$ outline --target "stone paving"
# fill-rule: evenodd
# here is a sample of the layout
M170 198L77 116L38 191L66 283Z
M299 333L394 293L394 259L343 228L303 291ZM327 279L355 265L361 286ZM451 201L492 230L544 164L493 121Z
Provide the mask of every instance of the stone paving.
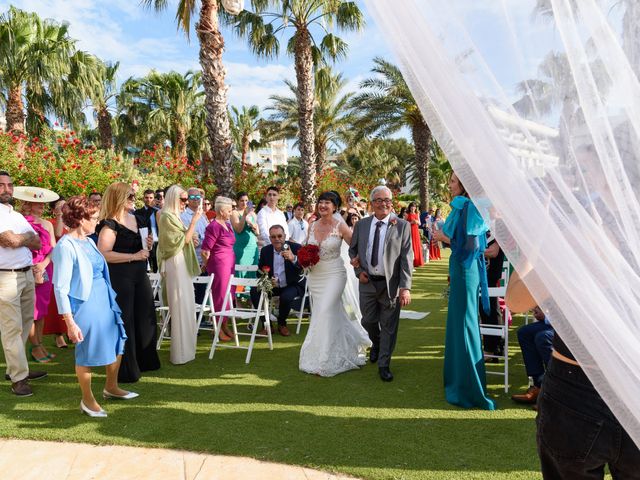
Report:
M0 439L0 479L5 480L135 480L246 480L250 479L299 480L353 480L353 477L335 475L302 467L265 462L247 458L194 453L184 451L116 446L99 446L71 443Z

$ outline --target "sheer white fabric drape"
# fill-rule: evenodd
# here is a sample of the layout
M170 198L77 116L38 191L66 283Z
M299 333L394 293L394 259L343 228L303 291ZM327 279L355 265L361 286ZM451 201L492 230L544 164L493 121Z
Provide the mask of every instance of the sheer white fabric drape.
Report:
M483 209L500 244L521 274L533 269L536 274L527 276L528 286L613 412L640 446L640 162L640 54L640 3L636 0L402 0L387 1L367 0L369 11L396 52L401 69L433 133L476 204Z

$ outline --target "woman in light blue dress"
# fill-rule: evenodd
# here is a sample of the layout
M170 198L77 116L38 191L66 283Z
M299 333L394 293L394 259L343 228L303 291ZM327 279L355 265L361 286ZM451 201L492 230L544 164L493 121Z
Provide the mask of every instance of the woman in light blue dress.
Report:
M456 175L452 174L449 184L450 191L453 198L451 203L452 209L442 230L434 231L434 240L451 244L451 254L449 266L450 284L446 330L444 372L445 397L449 403L466 408L474 407L490 410L496 409L494 402L486 394L486 375L478 317L478 297L481 292L485 312L489 308L486 272L483 254L486 247L486 233L488 228L482 217L470 199Z
M106 413L97 402L91 390L91 367L106 366L106 381L103 393L103 398L126 399L136 398L138 394L120 389L118 385L118 372L126 338L120 310L115 300L115 293L111 287L106 261L92 240L86 236L93 234L98 218L98 209L82 195L69 198L63 209L63 221L71 230L58 243L53 252L53 260L56 266L53 277L54 291L59 311L66 324L70 340L75 344L76 373L82 393L80 407L82 412L92 417L107 417Z

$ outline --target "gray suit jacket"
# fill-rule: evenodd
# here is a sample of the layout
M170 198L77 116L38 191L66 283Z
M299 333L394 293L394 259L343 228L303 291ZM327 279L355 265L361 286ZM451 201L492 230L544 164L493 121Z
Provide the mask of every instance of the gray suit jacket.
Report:
M410 289L412 284L413 254L411 239L411 229L409 223L392 215L386 231L383 254L383 261L388 292L391 299L395 299L399 294L399 289ZM369 273L369 266L367 262L367 248L371 223L376 218L372 215L361 220L355 224L349 251L350 258L359 257L360 267L354 270L357 277L363 271ZM360 284L361 288L366 288L367 284Z

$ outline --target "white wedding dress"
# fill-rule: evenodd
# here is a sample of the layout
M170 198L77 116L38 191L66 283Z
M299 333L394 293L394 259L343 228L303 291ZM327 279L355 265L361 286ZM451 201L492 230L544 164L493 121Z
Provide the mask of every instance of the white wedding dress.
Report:
M308 243L318 245L320 249L320 261L310 269L307 280L311 303L311 313L310 326L300 353L299 367L302 371L326 377L334 376L346 371L358 368L366 363L366 349L372 345L366 330L360 325L359 312L354 311L354 306L349 300L346 305L344 293L347 282L347 271L341 253L343 239L338 230L339 223L336 219L332 232L320 242L315 238L315 223L310 228Z

